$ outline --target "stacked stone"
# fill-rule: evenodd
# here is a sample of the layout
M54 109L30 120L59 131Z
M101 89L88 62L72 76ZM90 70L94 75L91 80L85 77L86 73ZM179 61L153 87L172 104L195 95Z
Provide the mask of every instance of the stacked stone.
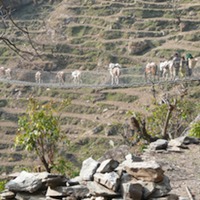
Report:
M87 200L123 200L145 200L167 196L171 189L169 179L164 174L164 172L159 164L155 161L134 161L134 155L128 154L123 162L120 163L116 160L112 159L108 159L101 162L97 161L90 157L83 162L79 176L72 179L69 179L63 176L50 174L46 172L36 173L30 173L23 171L17 176L6 184L6 190L1 195L1 200L14 199L45 200L49 199L76 200L82 199Z

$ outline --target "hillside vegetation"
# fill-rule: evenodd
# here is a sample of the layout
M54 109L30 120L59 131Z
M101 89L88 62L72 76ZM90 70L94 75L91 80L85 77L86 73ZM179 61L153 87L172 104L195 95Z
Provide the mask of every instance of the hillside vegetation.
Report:
M14 26L9 19L5 19L5 24L1 24L0 28L1 32L8 36L20 49L34 53L34 55L22 54L23 58L11 50L2 42L0 46L1 55L0 60L1 64L16 69L13 74L30 81L34 81L34 77L30 70L42 69L49 72L60 70L69 71L80 68L91 72L104 69L111 62L118 62L125 68L137 68L139 72L147 61L159 61L162 56L168 57L176 51L184 54L190 52L196 57L200 56L199 50L200 44L200 4L199 0L186 1L182 0L173 5L171 1L157 0L152 1L128 0L109 1L95 0L59 0L52 4L45 1L39 1L37 5L30 4L19 7L12 13L16 24L22 28L28 28L29 34L25 34ZM91 156L97 159L107 150L126 142L122 136L124 124L128 121L131 113L141 112L145 117L151 115L149 110L155 102L152 86L124 88L80 88L76 87L68 89L59 87L53 88L40 87L36 85L19 85L9 81L0 84L0 155L1 161L0 174L16 171L26 168L31 170L38 165L38 160L32 155L28 156L26 151L19 148L14 149L14 139L16 135L18 117L25 113L29 97L34 97L44 103L50 100L57 102L69 98L73 102L63 111L61 124L62 130L68 137L71 142L69 146L64 143L59 145L61 150L60 155L73 162L76 167L80 167L81 162L86 158ZM180 97L178 87L184 85L188 91L188 97L194 105L200 96L199 81L191 83L182 84L176 83L155 86L157 99L165 92L171 91ZM141 152L141 147L137 147L134 153ZM32 41L35 49L30 45L29 35ZM196 116L198 109L191 113ZM179 15L181 22L177 21Z
M27 86L5 83L1 85L0 114L0 133L1 137L0 146L0 153L1 161L0 170L1 174L24 169L32 170L39 165L39 161L35 156L28 154L24 149L14 147L15 138L17 133L18 123L18 118L26 113L29 98L33 97L43 103L48 101L52 101L58 104L65 99L70 99L72 103L61 112L61 130L67 136L69 143L64 142L60 144L60 151L59 155L72 162L75 167L72 171L76 171L76 167L80 168L82 161L90 156L96 159L100 158L106 151L123 144L130 145L133 138L128 139L123 136L127 133L130 135L126 128L130 121L131 113L135 114L139 114L147 119L147 117L152 115L152 112L155 105L155 100L159 103L163 94L167 94L172 98L182 99L181 102L186 101L183 108L176 107L178 112L182 109L188 111L183 116L177 115L174 122L174 129L178 128L183 131L188 125L198 114L199 107L198 100L200 96L199 81L194 81L193 85L189 83L185 85L188 92L183 100L180 94L182 83L167 84L162 86L157 85L155 88L156 96L156 100L151 86L142 87L138 88L134 87L130 88L103 88L99 89L85 88L75 89L36 87L38 86ZM142 150L141 142L133 148L133 154L140 154ZM152 123L147 121L147 127L149 132L156 134L156 130ZM160 118L165 118L164 110L160 112ZM162 128L160 123L158 127ZM159 113L157 119L159 120ZM187 103L188 99L190 103ZM183 123L184 118L185 122Z
M13 18L18 26L22 28L27 29L37 52L40 56L36 55L27 60L21 58L2 43L0 47L2 64L9 64L14 67L50 70L80 68L89 70L96 69L102 69L111 62L118 62L124 67L141 67L148 61L158 61L163 57L168 58L177 51L183 54L190 52L197 57L199 56L200 38L200 2L196 0L189 1L185 0L176 1L166 0L156 0L152 1L148 0L143 1L139 0L115 0L111 1L101 0L87 0L83 1L77 0L60 0L51 5L46 1L38 1L38 5L29 4L16 9L13 13ZM15 43L23 50L27 50L35 53L29 42L27 35L15 28L9 20L4 21L7 28L1 26L2 30ZM30 57L28 54L24 57Z

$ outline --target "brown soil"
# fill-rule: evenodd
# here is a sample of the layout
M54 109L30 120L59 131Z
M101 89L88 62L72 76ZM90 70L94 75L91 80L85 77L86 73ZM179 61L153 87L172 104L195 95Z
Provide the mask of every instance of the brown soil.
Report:
M183 197L187 197L187 199L190 199L187 190L188 187L190 191L192 196L193 196L193 200L199 200L200 198L200 149L200 145L190 145L189 144L188 149L184 149L180 152L178 153L174 152L168 153L155 153L150 155L150 159L154 159L158 162L160 163L164 170L166 175L169 177L172 189L170 193L176 194L179 196Z
M171 192L180 196L189 197L185 187L188 187L193 195L195 200L200 200L200 161L199 157L200 153L200 145L188 145L189 149L183 149L181 153L158 153L149 155L149 159L154 159L161 164L166 174L169 178L171 182L172 190ZM107 89L103 89L98 92L104 93L102 92L110 93L115 92L130 95L138 96L138 100L132 103L116 101L112 101L102 100L95 103L89 102L87 100L77 99L72 100L72 104L76 104L85 106L98 107L98 103L103 103L116 106L119 108L115 110L109 110L101 115L95 114L68 113L64 113L64 115L82 119L82 120L86 120L98 122L100 124L111 124L115 121L124 122L125 118L124 114L120 115L120 110L123 110L136 112L138 111L148 115L147 109L152 103L152 97L151 87L144 87L140 88L127 88ZM91 134L91 129L83 128L82 129L82 134L80 135L70 135L74 140L83 137L108 137L108 136ZM14 135L7 135L4 131L0 131L2 139L1 143L6 143L11 145L14 141ZM16 123L8 121L0 121L0 127L6 129L6 127L16 129L17 125ZM8 107L2 108L6 112L16 114L17 112L21 113L26 109L22 108L15 109ZM11 162L5 158L1 162L1 166L15 166L16 162L14 161ZM49 97L44 96L40 96L39 99L42 100L56 100L60 102L61 98ZM3 149L0 151L2 154L9 155L15 152L10 148L8 149ZM25 160L18 161L16 165L27 165L34 162L25 159ZM70 128L75 129L82 128L77 125L71 125ZM158 86L156 90L159 94L163 92ZM115 137L121 137L119 136L109 136L109 140L110 139L115 139ZM63 125L63 130L70 127L67 125ZM79 93L83 92L80 88L75 92ZM22 94L22 98L26 98L26 94ZM68 93L75 91L67 90ZM24 154L24 152L20 152L18 153ZM174 89L174 94L177 89Z

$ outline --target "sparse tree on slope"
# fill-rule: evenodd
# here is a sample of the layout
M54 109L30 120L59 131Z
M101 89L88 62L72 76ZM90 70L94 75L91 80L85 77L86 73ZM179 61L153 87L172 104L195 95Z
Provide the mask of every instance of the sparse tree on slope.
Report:
M19 126L15 144L18 145L22 145L27 150L36 154L39 158L47 172L51 172L51 170L55 164L58 144L63 137L61 133L60 122L60 117L57 112L59 111L71 103L69 100L62 102L56 109L57 105L55 103L51 102L44 104L39 104L35 99L31 98L29 101L28 109L25 115L19 118L18 124Z

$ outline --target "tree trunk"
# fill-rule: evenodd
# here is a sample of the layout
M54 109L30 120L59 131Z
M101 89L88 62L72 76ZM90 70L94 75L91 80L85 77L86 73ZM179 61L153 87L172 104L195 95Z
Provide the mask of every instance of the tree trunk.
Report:
M51 169L48 163L44 157L45 156L41 156L40 159L43 164L43 165L45 168L45 169L49 174L51 171Z
M170 117L171 119L171 114L175 107L177 102L177 101L176 99L174 105L169 104L169 106L165 121L164 127L162 133L163 138L168 139L168 138L172 139L172 136L167 133L167 128L169 123Z
M139 138L142 138L148 141L148 142L152 142L157 140L159 138L153 137L147 133L146 128L146 123L144 119L142 122L140 122L134 117L132 117L131 120L131 127L133 131L139 135Z

